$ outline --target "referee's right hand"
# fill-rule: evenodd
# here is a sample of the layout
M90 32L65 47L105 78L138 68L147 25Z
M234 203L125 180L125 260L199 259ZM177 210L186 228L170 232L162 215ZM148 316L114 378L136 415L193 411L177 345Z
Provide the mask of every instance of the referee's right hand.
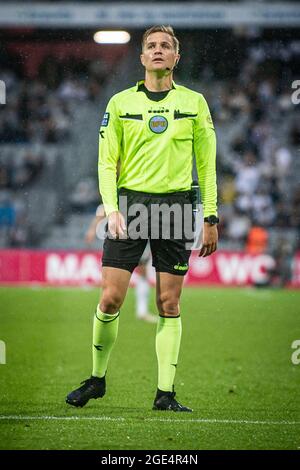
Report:
M110 213L108 217L108 229L111 235L114 239L123 238L127 238L127 233L125 221L123 216L121 212L119 211L115 211L111 213Z

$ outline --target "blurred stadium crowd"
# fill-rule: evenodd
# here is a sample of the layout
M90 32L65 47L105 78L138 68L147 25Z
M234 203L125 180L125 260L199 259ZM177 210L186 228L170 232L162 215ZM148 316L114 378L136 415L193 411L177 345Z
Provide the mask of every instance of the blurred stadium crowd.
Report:
M300 219L299 158L300 130L299 107L291 102L292 84L299 76L300 39L295 38L292 33L284 34L280 40L274 35L256 30L225 30L218 32L178 32L182 45L182 57L174 79L203 93L210 105L218 137L218 180L220 207L220 234L221 246L232 249L241 249L248 246L251 230L258 227L264 230L268 238L277 233L277 239L289 238L293 250L299 248ZM61 161L65 156L65 148L74 153L79 139L85 140L84 131L80 137L74 122L84 105L86 115L98 116L98 122L92 124L98 126L109 95L123 88L123 78L129 66L132 70L132 84L142 76L142 69L137 76L135 67L131 65L132 57L138 58L138 34L124 53L121 62L113 62L102 56L85 59L66 55L63 59L47 54L43 56L36 69L28 73L24 56L14 54L5 42L1 45L1 78L6 84L6 104L0 107L0 246L51 246L49 232L56 223L66 227L74 214L92 214L98 203L97 176L97 136L95 132L93 145L85 150L93 154L84 167L86 155L82 155L81 170L65 188L63 210L61 210L63 193L47 210L47 200L43 208L47 230L34 231L38 218L30 217L31 206L25 196L34 191L38 200L40 187L51 183L49 161L53 167L60 165L52 184L62 187L61 180L74 170L71 159L63 166ZM112 90L110 80L113 74L115 88ZM48 154L48 148L52 150L52 158Z

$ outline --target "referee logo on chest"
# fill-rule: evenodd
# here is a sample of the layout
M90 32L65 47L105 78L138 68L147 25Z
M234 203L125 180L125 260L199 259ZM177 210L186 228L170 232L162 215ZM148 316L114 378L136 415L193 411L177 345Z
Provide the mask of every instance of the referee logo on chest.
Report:
M160 134L167 130L168 124L168 120L163 116L159 116L158 115L151 117L151 119L149 121L149 127L151 131L157 134Z

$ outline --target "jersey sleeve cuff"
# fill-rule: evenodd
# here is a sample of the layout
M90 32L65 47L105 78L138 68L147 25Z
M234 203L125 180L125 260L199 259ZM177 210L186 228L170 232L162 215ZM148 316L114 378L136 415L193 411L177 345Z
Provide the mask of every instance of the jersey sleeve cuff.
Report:
M104 204L105 213L107 217L113 212L115 212L119 210L118 207L117 207L113 205L108 205Z
M213 215L217 217L218 217L218 212L217 210L213 210L205 209L203 215L204 218Z

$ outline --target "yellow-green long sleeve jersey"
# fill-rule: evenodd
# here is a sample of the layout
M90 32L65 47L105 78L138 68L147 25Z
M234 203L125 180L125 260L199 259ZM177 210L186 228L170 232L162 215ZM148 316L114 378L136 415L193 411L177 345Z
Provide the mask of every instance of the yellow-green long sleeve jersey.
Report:
M139 83L135 86L114 95L109 102L100 127L99 144L99 184L106 215L118 210L117 188L124 187L128 189L150 193L166 193L190 190L192 181L192 161L195 156L202 202L204 209L204 216L217 215L216 154L216 137L208 105L203 95L173 82L173 87L164 99L157 102L149 99L144 91L139 91ZM117 178L117 164L120 170Z

